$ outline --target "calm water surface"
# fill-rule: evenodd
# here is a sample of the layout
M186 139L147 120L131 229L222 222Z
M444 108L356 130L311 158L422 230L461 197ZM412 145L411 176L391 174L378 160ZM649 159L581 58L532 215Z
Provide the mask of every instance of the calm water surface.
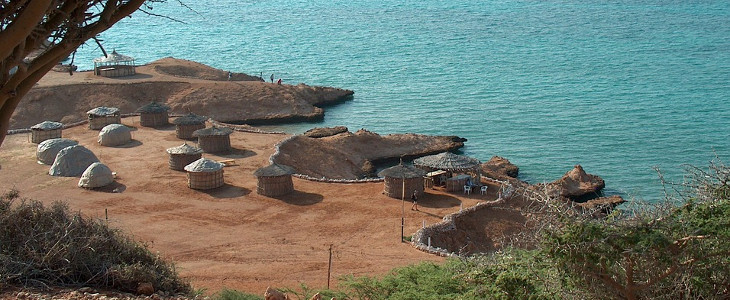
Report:
M137 13L102 35L107 50L115 49L144 63L168 56L198 61L222 69L283 78L284 83L334 86L355 90L355 100L328 109L324 122L278 127L290 132L302 132L314 126L346 125L353 131L363 128L380 133L414 133L463 136L469 140L462 152L485 161L494 155L505 156L520 167L521 178L531 182L552 181L577 164L607 180L607 193L649 200L661 199L662 191L654 166L661 168L669 180L682 181L682 164L705 165L716 156L730 161L730 0L685 1L584 1L440 1L430 0L408 1L260 1L218 0L201 3L186 0L192 11L172 2L153 6L152 12L186 22L181 23ZM92 68L91 59L102 54L92 43L81 50L74 61L83 69Z

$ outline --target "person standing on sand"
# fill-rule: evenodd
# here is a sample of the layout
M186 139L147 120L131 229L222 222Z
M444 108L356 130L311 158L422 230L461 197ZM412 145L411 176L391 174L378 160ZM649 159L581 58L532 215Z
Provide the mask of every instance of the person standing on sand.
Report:
M414 190L412 196L411 195L412 205L411 210L414 210L419 211L417 201L417 190Z
M275 82L274 81L274 74L272 73L270 77L271 83Z

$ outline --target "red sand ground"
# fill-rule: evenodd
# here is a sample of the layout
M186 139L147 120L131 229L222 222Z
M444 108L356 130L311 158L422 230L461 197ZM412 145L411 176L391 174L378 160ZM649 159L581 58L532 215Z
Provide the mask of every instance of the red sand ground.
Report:
M91 150L118 175L115 187L123 192L114 194L109 187L101 191L77 188L78 178L52 177L47 174L49 166L38 164L35 158L36 144L30 143L27 134L9 135L0 148L0 192L16 187L22 196L48 202L63 200L73 209L91 217L104 218L107 209L109 224L130 234L176 264L181 275L190 280L195 288L205 288L210 294L224 287L260 294L269 286L297 288L301 282L310 287L325 287L327 283L328 247L333 247L332 278L335 286L337 277L348 274L361 275L381 275L396 267L424 261L442 261L443 258L421 252L399 240L402 202L382 195L383 183L341 184L320 183L294 179L295 193L278 199L261 196L256 193L256 180L252 173L257 169L266 165L276 143L288 136L236 132L231 135L234 151L227 155L203 155L216 160L235 159L236 165L225 168L225 186L211 191L198 191L187 188L186 174L168 169L168 156L164 149L182 144L175 136L173 126L161 129L139 127L139 117L123 118L123 123L137 128L132 134L134 141L128 147L114 148L99 146L96 141L98 133L81 126L65 130L64 137L75 139ZM438 222L445 215L459 210L460 203L466 208L486 199L494 199L495 188L488 196L452 194L431 190L419 201L421 211L411 211L407 202L405 207L406 235L413 234L425 219L427 224Z

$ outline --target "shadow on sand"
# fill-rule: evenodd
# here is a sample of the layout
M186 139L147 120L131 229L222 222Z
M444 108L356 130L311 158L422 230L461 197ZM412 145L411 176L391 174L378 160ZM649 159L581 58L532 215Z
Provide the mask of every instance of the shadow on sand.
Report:
M253 151L244 149L232 148L229 152L225 153L219 153L221 154L216 153L218 156L231 159L238 159L252 157L256 155L257 153Z
M462 201L457 198L449 195L438 194L434 194L424 193L418 201L418 205L423 207L434 208L445 208L456 207L460 205ZM410 198L405 200L410 203Z
M225 198L234 198L244 196L250 194L250 190L245 188L233 185L227 183L222 186L214 189L206 190L201 190L199 191L209 195L213 197L222 199Z
M95 191L109 193L121 193L125 191L127 186L116 181L115 181L110 184L106 186L92 189L88 189L91 191Z
M308 193L296 190L291 193L285 195L274 197L270 197L272 198L280 200L288 204L303 206L314 205L314 204L322 202L324 198L321 194Z

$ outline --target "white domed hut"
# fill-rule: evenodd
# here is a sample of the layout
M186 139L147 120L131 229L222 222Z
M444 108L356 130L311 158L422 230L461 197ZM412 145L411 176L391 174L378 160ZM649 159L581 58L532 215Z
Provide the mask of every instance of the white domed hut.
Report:
M216 188L224 185L223 169L224 165L216 161L204 158L202 158L185 166L184 169L187 173L188 183L189 188L203 190Z
M215 127L200 129L193 132L193 136L198 138L198 145L205 153L222 153L231 151L230 135L233 131L232 129L223 127L224 128Z
M99 161L92 151L80 145L73 145L65 148L59 151L54 162L49 171L49 175L56 176L74 177L79 176L93 163Z
M93 130L100 130L105 126L111 124L121 124L121 118L120 109L113 107L103 107L98 107L88 111L87 112L89 124L89 128Z
M206 127L205 123L208 118L191 113L190 114L177 118L173 122L176 126L176 134L177 138L184 139L194 139L193 132L200 129L204 129Z
M58 122L45 121L31 127L31 142L36 143L40 143L44 141L49 139L60 138L62 137L62 132L63 124Z
M99 131L98 143L103 146L110 146L110 147L123 145L129 143L131 140L131 130L124 125L120 124L110 124L102 128L100 132Z
M426 171L413 166L405 165L402 163L399 165L385 169L377 174L384 178L384 194L393 198L400 199L403 197L410 197L415 190L418 195L422 195L424 191L424 176L426 175Z
M114 176L111 170L105 165L99 162L94 162L83 172L77 186L84 188L96 188L106 186L114 182Z
M197 147L191 146L186 143L176 147L169 148L166 150L169 155L169 165L170 169L174 170L183 171L185 166L202 158L203 150Z
M168 119L169 117L168 112L170 108L167 105L156 102L152 102L148 104L137 109L137 112L140 113L140 125L147 127L155 127L167 125L169 124Z
M78 145L78 142L73 140L62 138L57 138L53 139L46 140L40 143L37 148L37 158L38 162L48 165L52 165L55 161L57 154L63 149L67 147Z
M275 163L266 167L260 168L252 174L257 177L257 193L266 196L274 197L288 194L294 191L293 183L291 175L295 173L295 171L291 166L281 165Z
M135 59L129 56L119 54L114 50L111 54L107 54L106 56L93 59L94 65L94 74L99 76L108 77L119 77L128 76L136 74L135 63Z

